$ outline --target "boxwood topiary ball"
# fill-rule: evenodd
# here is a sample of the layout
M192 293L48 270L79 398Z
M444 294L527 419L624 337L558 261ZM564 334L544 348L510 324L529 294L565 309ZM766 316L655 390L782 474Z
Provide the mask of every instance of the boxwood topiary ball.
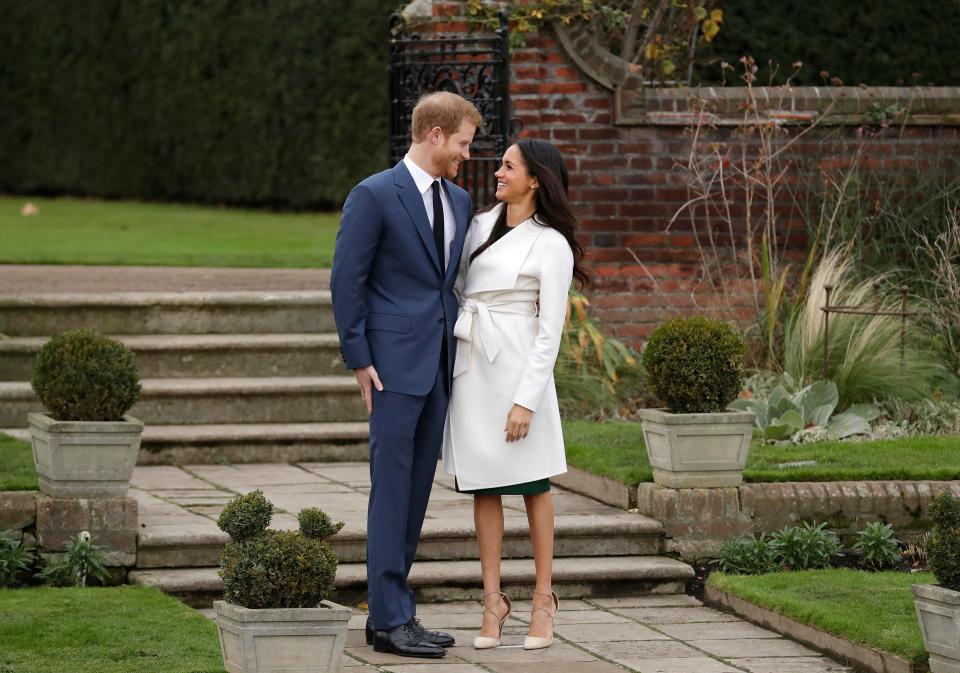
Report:
M55 419L65 421L122 421L124 415L139 398L141 389L134 355L125 345L94 330L80 329L64 332L54 337L42 347L36 360L32 382L32 386L42 404Z
M301 510L298 516L299 528L303 535L311 539L324 540L334 535L345 526L343 522L333 523L328 514L318 508L311 507Z
M929 508L929 513L934 524L927 540L926 549L929 566L942 587L955 591L960 591L960 502L946 493L941 493L932 502Z
M699 316L688 318L675 318L660 325L651 335L643 351L642 357L650 390L674 413L707 413L722 412L739 394L742 387L744 346L743 339L732 327L720 321Z
M268 501L260 490L256 490L235 498L229 502L219 516L217 523L218 527L236 541L241 542L263 534L267 529L272 518L273 510L273 505Z

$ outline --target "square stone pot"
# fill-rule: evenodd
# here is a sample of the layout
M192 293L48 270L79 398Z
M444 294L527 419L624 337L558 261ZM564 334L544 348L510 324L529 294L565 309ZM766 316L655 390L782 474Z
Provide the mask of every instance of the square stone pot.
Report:
M320 607L312 608L251 609L217 600L214 605L225 669L229 673L334 673L340 670L342 656L346 642L348 625L352 612L350 608L325 600Z
M659 409L641 409L644 438L655 482L660 485L672 488L734 487L741 484L750 444L755 415L751 412L732 412L675 414Z
M40 489L43 493L55 497L100 498L114 498L127 496L131 475L137 460L144 424L135 418L126 415L123 421L112 422L58 421L44 413L30 413L28 417L34 457Z
M912 585L916 610L924 644L929 656L929 665L932 673L960 673L960 593L937 585Z

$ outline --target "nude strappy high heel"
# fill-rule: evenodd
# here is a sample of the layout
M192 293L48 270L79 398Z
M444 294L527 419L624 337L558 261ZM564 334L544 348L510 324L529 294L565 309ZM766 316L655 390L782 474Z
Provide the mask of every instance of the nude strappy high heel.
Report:
M510 599L502 592L497 591L484 594L481 598L481 602L484 607L483 613L489 612L499 621L498 634L496 638L485 636L476 636L474 639L474 649L489 649L498 647L501 642L501 637L504 624L512 610L512 605ZM494 595L500 597L507 606L507 610L505 614L501 616L494 612L492 607L487 607L484 601L485 598Z
M534 595L549 596L552 598L554 609L552 613L544 606L533 608L531 612L531 626L533 615L538 611L542 611L550 617L551 621L551 634L546 638L527 635L524 641L524 649L527 650L541 649L549 647L553 641L553 628L556 616L559 610L559 598L555 592L546 593L534 591Z

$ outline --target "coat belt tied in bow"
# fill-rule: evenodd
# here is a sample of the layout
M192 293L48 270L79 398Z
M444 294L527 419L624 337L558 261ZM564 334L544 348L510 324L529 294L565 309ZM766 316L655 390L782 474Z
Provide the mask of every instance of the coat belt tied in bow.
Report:
M489 302L468 297L462 306L453 331L454 336L458 339L456 359L453 376L456 377L468 370L470 365L471 351L470 347L475 333L479 333L480 344L489 362L493 363L501 348L496 329L491 313L502 313L536 316L536 306L534 302L524 301Z

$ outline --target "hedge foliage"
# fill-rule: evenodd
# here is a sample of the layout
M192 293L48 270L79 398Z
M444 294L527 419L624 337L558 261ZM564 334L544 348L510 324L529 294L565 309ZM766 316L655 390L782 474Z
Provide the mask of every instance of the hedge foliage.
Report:
M63 332L55 336L42 347L37 357L31 384L39 399L53 418L63 421L120 421L139 398L141 391L140 379L134 355L127 346L94 330L77 329Z
M0 192L84 195L288 207L338 207L354 183L387 165L387 22L397 0L100 0L91 3L67 0L0 0Z
M947 493L941 493L932 502L929 508L929 515L934 524L927 540L926 549L930 568L941 585L954 591L960 591L960 500L955 499Z
M960 60L956 55L956 26L960 24L960 2L948 1L886 0L875 2L852 2L848 0L822 0L818 2L770 2L766 0L727 0L722 3L724 19L720 32L710 46L698 48L697 61L707 64L697 67L694 82L721 82L720 59L735 66L735 74L727 73L727 81L741 86L739 58L751 54L761 67L760 82L766 84L768 72L766 65L769 59L780 66L780 83L795 61L803 61L803 68L794 83L804 85L822 85L820 71L825 70L848 85L896 85L899 80L908 85L914 83L912 73L922 73L917 83L944 86L960 86Z
M700 316L683 318L674 318L658 326L651 335L642 353L642 359L650 389L657 398L661 400L671 413L708 413L723 412L740 393L743 379L743 360L745 348L742 337L730 326L721 321Z

